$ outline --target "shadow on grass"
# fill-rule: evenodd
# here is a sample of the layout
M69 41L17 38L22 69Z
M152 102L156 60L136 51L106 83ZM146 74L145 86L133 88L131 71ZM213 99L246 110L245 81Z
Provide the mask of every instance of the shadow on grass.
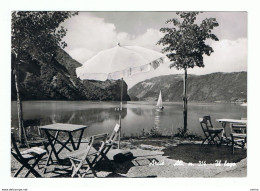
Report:
M210 145L202 146L198 144L181 144L177 146L170 146L164 149L163 150L164 154L162 155L167 156L168 156L168 158L177 160L181 160L187 163L191 162L192 163L199 163L199 161L206 161L206 163L216 163L216 160L220 161L220 159L222 164L226 161L230 163L236 163L247 157L247 150L245 149L235 149L235 151L233 155L232 152L232 148L229 146L222 146L218 147L215 145Z

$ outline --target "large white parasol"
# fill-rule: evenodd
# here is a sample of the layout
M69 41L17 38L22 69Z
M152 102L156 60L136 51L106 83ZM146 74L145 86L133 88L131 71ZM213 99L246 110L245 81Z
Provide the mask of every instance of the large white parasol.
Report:
M120 112L119 119L120 131L121 129L121 120L122 102L123 82L123 78L126 78L138 73L143 72L147 72L154 69L158 68L161 64L165 62L166 56L156 51L145 48L138 46L121 46L118 42L117 46L113 47L114 48L104 50L100 52L87 61L80 67L76 69L77 76L81 79L94 80L103 81L113 79L113 80L122 79L121 97ZM119 137L119 144L120 142L120 135Z

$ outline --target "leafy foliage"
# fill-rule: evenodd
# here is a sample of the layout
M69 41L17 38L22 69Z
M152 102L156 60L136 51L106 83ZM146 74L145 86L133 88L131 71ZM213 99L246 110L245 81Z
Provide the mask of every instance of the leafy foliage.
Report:
M203 58L203 54L210 56L213 51L212 47L206 44L206 40L210 39L218 41L217 35L212 34L212 30L219 25L215 18L208 18L202 21L203 22L199 25L195 23L196 17L200 12L178 12L175 14L180 15L181 21L175 18L167 20L165 24L174 24L171 28L166 27L159 30L164 33L165 33L164 37L159 40L157 44L160 44L164 46L162 50L163 53L168 53L167 56L173 63L169 66L178 69L183 69L192 68L195 66L204 67Z
M19 62L23 60L23 58L27 56L29 51L36 49L39 54L44 54L48 57L54 54L58 47L64 48L67 46L66 42L62 41L62 38L66 35L66 31L67 31L64 27L60 25L63 21L72 16L77 14L77 12L61 12L57 11L53 12L47 11L49 12L43 11L13 11L12 14L12 32L11 30L12 38L12 52L19 58Z

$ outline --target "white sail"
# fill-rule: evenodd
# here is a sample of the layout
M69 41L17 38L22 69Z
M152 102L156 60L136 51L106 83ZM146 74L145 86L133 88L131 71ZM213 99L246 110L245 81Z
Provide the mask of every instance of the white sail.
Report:
M160 108L162 107L162 99L161 90L159 96L157 103L157 105L156 106Z

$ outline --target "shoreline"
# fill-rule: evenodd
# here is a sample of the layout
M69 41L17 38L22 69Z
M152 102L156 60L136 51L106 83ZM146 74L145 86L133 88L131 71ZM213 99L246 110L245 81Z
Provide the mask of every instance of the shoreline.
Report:
M53 102L68 102L66 101L75 102L108 102L112 102L117 103L115 102L120 102L120 100L115 101L109 100L55 100L51 99L47 100L43 99L37 99L33 100L23 100L23 102L31 102L35 101L36 102L48 102L46 101ZM195 101L193 100L189 101L188 99L188 103L194 104L196 103L213 104L222 104L227 103L240 105L241 104L246 102L240 101L205 101ZM137 100L123 101L123 103L131 102L136 103L140 103L138 102L150 104L153 103L153 104L156 103L156 99L151 101L147 100L141 100L139 101ZM164 101L164 103L184 104L183 103L182 101ZM11 98L11 102L15 102L18 100L12 100Z

